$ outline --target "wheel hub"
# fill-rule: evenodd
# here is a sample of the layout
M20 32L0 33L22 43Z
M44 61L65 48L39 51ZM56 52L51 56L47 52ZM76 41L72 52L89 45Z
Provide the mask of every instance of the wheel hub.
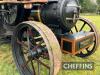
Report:
M29 50L29 56L27 57L34 59L35 58L39 58L40 57L45 53L47 53L47 49L42 47L37 48L33 47L35 48L31 48L31 50Z

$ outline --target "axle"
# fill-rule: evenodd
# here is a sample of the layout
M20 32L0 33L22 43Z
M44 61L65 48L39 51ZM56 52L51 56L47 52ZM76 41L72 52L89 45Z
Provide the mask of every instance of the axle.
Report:
M48 54L48 52L46 48L40 47L38 48L34 50L33 51L34 48L30 50L30 55L28 56L34 59L35 58L39 58L41 55Z

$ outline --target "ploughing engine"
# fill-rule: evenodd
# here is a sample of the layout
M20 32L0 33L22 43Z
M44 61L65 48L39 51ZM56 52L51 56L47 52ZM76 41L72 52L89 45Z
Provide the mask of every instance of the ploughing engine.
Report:
M66 54L70 53L69 54L75 55L82 58L87 57L93 54L97 48L98 44L98 35L95 26L88 20L79 16L80 10L80 6L78 0L2 0L4 1L0 1L0 17L1 21L0 30L0 35L1 39L3 39L7 38L6 40L10 39L12 42L12 50L14 59L21 75L44 75L43 71L44 73L45 71L46 75L57 75L58 72L61 66L61 59L62 53Z

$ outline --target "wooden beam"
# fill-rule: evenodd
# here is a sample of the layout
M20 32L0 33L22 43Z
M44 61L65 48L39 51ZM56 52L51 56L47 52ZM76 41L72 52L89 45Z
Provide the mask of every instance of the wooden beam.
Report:
M49 1L47 0L31 0L27 1L29 0L25 1L27 0L22 1L12 0L2 0L4 1L0 1L0 4L4 4L8 3L15 4L24 4L37 3L45 3Z

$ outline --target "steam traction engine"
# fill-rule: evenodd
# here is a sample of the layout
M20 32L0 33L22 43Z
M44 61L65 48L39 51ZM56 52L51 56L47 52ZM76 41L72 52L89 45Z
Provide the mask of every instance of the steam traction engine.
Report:
M0 1L0 17L1 21L0 32L1 39L4 38L10 38L12 42L12 50L14 59L21 75L57 75L58 72L61 66L61 59L62 53L66 54L70 53L69 54L75 55L82 58L87 57L93 54L95 51L98 45L98 37L97 32L94 25L88 20L83 18L79 17L79 14L80 8L78 0L17 0L2 0L4 1Z

